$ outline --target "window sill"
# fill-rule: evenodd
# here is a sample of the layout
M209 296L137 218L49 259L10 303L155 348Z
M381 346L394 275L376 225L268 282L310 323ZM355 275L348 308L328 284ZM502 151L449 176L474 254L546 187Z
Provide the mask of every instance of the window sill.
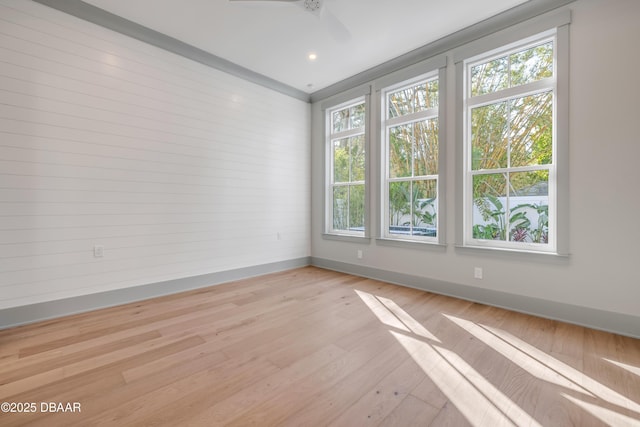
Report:
M516 258L523 260L528 260L551 261L549 260L565 261L570 258L570 254L566 254L551 252L547 252L527 250L512 249L480 246L471 246L455 245L455 251L460 254L479 255L487 255L505 257L513 259Z
M333 240L337 241L350 242L362 244L370 244L371 239L369 237L345 234L333 234L323 233L322 238L326 240Z
M436 251L445 252L448 245L436 242L426 241L405 240L401 239L377 238L376 240L376 244L382 246L386 246L395 247L416 249L425 250L432 250Z

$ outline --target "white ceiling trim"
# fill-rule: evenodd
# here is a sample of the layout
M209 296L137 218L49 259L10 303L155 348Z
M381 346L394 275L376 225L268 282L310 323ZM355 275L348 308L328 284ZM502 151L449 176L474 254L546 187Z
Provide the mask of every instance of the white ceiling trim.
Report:
M310 94L181 41L92 5L80 0L31 0L39 3L171 52L238 77L306 102L316 102L380 78L386 75L456 48L460 46L571 3L576 0L530 0L487 19L456 32L334 84Z
M389 74L459 47L471 42L498 32L512 26L534 18L576 1L577 0L531 0L485 20L468 27L388 61L311 94L311 102L320 101L350 88L370 82Z
M126 19L80 0L32 0L34 1L95 24L187 58L208 66L301 100L309 103L310 99L309 94L271 78L258 73L176 39Z

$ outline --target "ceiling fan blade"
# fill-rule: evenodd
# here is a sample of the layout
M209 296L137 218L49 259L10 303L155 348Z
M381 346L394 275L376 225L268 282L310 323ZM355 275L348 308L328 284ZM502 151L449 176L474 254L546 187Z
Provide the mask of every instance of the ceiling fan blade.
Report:
M324 0L228 0L232 2L280 2L297 3L301 7L313 14L321 20L323 25L327 28L333 38L340 42L347 42L352 36L347 28L324 4Z
M321 9L320 16L322 23L327 26L333 38L337 41L341 42L345 42L351 39L351 34L347 27L331 12L327 6L325 6Z
M300 0L230 0L228 1L235 2L254 2L258 1L267 2L267 1L274 2L293 2L302 1Z

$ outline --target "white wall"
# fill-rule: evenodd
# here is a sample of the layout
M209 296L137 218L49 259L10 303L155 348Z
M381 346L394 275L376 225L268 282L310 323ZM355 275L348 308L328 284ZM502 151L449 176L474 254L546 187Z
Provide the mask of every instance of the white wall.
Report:
M464 252L455 249L455 166L456 134L454 108L455 73L452 66L447 71L448 104L446 152L447 157L447 250L425 250L377 245L374 238L369 245L323 239L323 157L322 114L319 101L312 107L312 213L312 253L313 257L470 286L636 316L640 314L640 290L637 267L640 256L640 227L638 223L640 183L638 124L640 91L638 43L640 39L640 3L636 0L578 0L564 8L573 10L570 28L570 258L512 256L495 253ZM474 266L484 267L484 280L477 280L473 277ZM374 139L371 165L378 164ZM363 250L363 260L356 259L357 249Z
M22 0L0 0L0 309L167 280L305 257L309 256L310 196L309 143L310 113L306 103L234 77L30 1ZM104 245L104 258L93 258L93 245Z

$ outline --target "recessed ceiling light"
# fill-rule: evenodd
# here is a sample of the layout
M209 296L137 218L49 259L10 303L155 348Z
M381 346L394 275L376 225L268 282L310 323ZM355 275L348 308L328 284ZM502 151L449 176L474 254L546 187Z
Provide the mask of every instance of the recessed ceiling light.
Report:
M317 58L317 54L314 52L312 52L308 54L308 59L311 61L315 61Z

